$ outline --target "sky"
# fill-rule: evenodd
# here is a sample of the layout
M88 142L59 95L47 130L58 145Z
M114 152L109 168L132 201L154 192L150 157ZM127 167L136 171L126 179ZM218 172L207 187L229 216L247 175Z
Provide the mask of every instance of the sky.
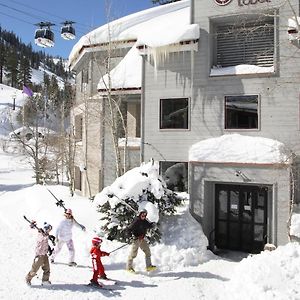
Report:
M80 37L92 30L104 24L109 20L114 20L123 16L152 7L153 7L152 0L75 0L56 0L48 1L26 0L26 2L19 0L0 0L0 24L3 29L14 32L25 44L31 43L36 51L43 50L48 54L54 56L58 55L67 58L73 47ZM34 44L34 33L36 28L35 24L41 22L51 22L57 25L51 27L55 35L55 46L52 48L43 48L39 47ZM72 41L66 41L60 37L60 23L69 20L76 22L75 27L77 38Z

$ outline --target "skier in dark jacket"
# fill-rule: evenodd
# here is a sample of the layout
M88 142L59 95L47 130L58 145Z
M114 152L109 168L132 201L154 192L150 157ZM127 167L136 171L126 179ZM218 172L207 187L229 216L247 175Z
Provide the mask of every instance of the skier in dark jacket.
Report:
M145 237L147 230L153 227L153 223L151 223L146 219L147 215L147 209L143 209L139 211L139 214L128 227L127 230L128 234L133 235L132 247L130 253L128 257L127 266L127 271L134 273L135 271L133 268L133 260L137 255L139 247L145 253L146 271L152 271L156 269L156 267L152 265L151 260L151 254L148 242L145 239Z

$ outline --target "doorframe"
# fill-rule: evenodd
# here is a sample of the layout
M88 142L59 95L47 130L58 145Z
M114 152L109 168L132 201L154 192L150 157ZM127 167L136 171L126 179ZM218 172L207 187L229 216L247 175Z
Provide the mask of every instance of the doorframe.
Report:
M213 201L212 200L211 215L211 227L209 235L206 237L209 239L209 243L211 247L215 248L215 241L216 237L215 234L216 226L215 228L216 216L216 185L230 185L251 186L255 187L260 186L268 187L267 198L267 242L277 245L277 212L276 214L277 206L275 197L277 189L276 184L252 183L230 182L224 182L210 181L206 180L204 184L206 192L205 191L206 196L210 195L210 197Z

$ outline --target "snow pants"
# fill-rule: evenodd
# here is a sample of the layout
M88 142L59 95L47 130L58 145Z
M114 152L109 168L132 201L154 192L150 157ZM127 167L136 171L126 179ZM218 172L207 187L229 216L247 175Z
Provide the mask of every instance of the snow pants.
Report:
M92 259L93 273L93 279L91 280L96 281L97 281L98 278L104 275L105 275L105 273L103 265L100 259Z
M39 269L41 267L43 271L42 280L43 281L48 281L50 276L50 268L48 256L47 254L45 255L36 256L34 259L31 270L30 271L27 275L26 277L30 280L35 276Z
M75 254L75 250L73 241L72 239L67 241L58 240L58 241L55 248L53 253L51 257L51 259L53 259L54 260L57 255L61 250L64 244L66 243L67 247L69 251L69 262L74 262Z
M146 240L144 239L135 239L132 244L130 253L128 257L127 265L127 269L129 269L133 267L133 260L137 255L139 247L145 254L145 258L146 268L151 266L151 254L149 246Z

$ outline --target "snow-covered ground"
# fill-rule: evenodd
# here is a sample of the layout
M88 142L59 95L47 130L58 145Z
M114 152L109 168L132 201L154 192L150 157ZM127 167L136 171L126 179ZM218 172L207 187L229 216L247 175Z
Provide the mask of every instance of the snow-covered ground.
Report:
M103 299L108 298L131 299L188 299L300 299L300 245L292 243L271 252L266 251L258 255L246 257L240 261L238 252L228 257L219 257L206 250L206 242L200 226L189 214L187 208L188 203L179 209L176 215L161 221L162 225L163 241L159 244L151 247L153 262L160 270L150 275L144 273L144 259L140 251L134 265L139 274L130 274L124 270L129 249L127 246L102 259L108 276L117 280L119 284L110 286L111 290L97 290L86 286L92 276L91 261L88 251L100 216L96 211L94 204L86 198L77 196L70 198L67 186L48 186L50 190L69 207L73 209L75 218L87 227L87 231L83 232L75 228L73 232L76 250L76 261L80 265L76 268L65 265L68 254L65 247L57 257L57 264L51 265L51 286L40 286L41 272L32 280L33 286L29 288L25 283L24 277L30 269L34 255L36 230L30 229L23 216L36 220L39 225L46 221L56 226L63 216L63 210L55 205L55 200L44 186L34 185L33 173L29 168L25 158L20 156L0 153L0 259L1 263L0 274L0 299ZM101 248L107 252L117 248L122 244L105 240Z

